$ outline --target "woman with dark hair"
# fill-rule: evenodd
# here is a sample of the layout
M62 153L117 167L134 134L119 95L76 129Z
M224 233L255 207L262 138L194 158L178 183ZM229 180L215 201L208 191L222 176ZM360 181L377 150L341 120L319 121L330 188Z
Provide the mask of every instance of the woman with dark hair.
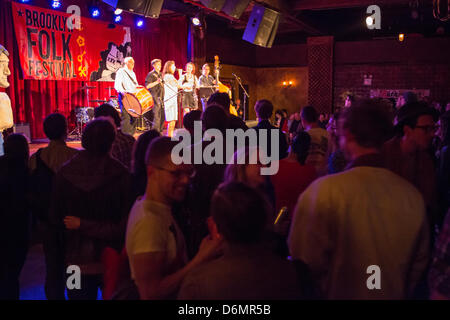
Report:
M338 120L341 113L337 112L333 114L328 123L327 130L329 134L330 138L329 150L328 167L328 173L332 174L340 172L344 170L347 164L347 160L345 158L344 152L340 148L339 143L339 139L337 130L338 126Z
M0 157L0 201L1 205L0 216L1 221L0 234L0 248L2 257L0 260L0 300L19 300L19 278L22 267L23 267L28 249L29 231L29 218L28 185L29 171L28 167L29 149L27 140L23 135L17 134L12 134L7 137L4 144L4 148L5 154Z
M140 196L144 194L147 183L147 167L145 163L146 153L149 145L155 138L160 136L159 132L153 129L146 132L140 135L134 146L132 154L132 185L135 197Z
M178 106L177 101L178 93L178 89L181 88L177 80L174 75L176 68L175 62L172 60L170 60L165 63L163 70L164 90L164 105L165 119L168 123L167 136L172 137L175 126L175 124L178 119Z

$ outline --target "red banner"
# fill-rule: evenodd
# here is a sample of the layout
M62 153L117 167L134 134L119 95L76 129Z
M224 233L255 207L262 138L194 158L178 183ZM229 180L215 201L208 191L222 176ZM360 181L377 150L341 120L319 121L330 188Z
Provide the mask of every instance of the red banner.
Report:
M69 29L67 22L71 14L64 12L26 5L13 2L12 6L15 32L18 45L21 65L24 79L53 80L96 81L113 81L115 73L122 64L124 57L131 55L131 38L129 28L118 26L112 29L108 28L108 23L97 20L80 17L81 24L79 29Z

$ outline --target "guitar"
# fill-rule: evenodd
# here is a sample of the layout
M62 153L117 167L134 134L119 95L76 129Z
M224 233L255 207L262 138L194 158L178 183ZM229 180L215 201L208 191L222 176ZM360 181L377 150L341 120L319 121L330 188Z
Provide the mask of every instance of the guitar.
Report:
M232 97L231 89L219 81L220 67L219 56L215 54L214 59L214 69L215 71L216 81L218 85L218 91L223 93L227 93L229 96L231 101ZM234 115L238 116L237 112L234 106L230 103L229 112Z

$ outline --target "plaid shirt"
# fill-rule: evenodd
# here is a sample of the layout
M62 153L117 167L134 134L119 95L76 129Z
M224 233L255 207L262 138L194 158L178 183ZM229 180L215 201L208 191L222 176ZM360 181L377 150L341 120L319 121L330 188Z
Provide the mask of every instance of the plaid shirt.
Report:
M134 145L135 139L130 135L124 133L119 129L116 134L116 137L113 143L111 151L111 156L120 162L126 168L130 171L131 167L131 163L132 151Z
M432 292L436 291L450 299L450 209L447 213L445 221L442 229L439 235L439 238L436 244L432 264L429 275L429 285Z

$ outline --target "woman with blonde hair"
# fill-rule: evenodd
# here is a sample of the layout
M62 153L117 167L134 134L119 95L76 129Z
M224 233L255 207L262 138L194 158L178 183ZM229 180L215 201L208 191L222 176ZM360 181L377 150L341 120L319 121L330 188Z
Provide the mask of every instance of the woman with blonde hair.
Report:
M179 85L174 75L176 68L174 60L170 60L165 63L163 70L164 90L164 105L165 119L168 123L167 132L167 136L172 137L176 122L178 119L178 105L177 101Z
M195 74L195 66L193 62L188 62L185 67L185 74L182 75L179 80L179 86L181 86L183 91L182 96L182 107L185 115L189 112L198 108L198 99L196 94L196 90L199 86L199 81Z

